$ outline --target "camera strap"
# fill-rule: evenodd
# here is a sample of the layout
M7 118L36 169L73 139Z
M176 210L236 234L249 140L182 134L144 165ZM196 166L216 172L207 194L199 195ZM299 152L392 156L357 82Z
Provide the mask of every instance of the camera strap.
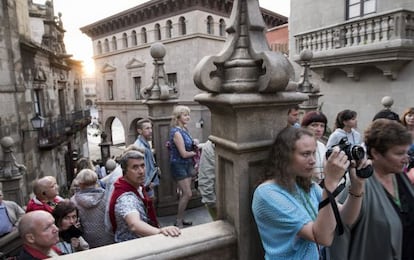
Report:
M339 212L335 198L345 188L347 182L343 182L331 193L329 190L325 188L325 190L328 196L329 197L319 203L318 211L319 210L320 210L327 205L330 204L334 213L335 218L337 223L337 233L338 235L342 235L344 233L344 229L342 221ZM324 184L322 180L321 186L324 187Z

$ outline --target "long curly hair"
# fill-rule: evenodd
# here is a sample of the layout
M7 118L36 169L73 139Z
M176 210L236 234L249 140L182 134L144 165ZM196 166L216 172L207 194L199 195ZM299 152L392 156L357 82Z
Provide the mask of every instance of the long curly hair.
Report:
M273 178L281 186L291 192L293 192L296 184L308 193L310 191L311 183L311 177L306 178L292 175L290 168L293 158L293 154L296 148L296 142L303 136L307 136L314 137L314 134L310 131L304 128L295 128L289 126L280 131L272 145L268 160L265 177L268 179Z

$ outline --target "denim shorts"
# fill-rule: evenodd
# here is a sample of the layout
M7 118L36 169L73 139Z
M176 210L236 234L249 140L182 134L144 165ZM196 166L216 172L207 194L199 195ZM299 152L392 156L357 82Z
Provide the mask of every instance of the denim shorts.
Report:
M170 168L171 174L173 178L175 181L179 181L187 178L191 178L194 170L193 164L190 160L190 162L171 162L170 164Z

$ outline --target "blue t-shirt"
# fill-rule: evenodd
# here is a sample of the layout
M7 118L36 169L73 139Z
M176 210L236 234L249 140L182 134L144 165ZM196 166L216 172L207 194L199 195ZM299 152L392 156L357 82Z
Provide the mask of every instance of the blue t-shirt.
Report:
M0 236L4 235L11 232L13 227L13 226L9 219L6 207L2 204L0 204Z
M185 150L188 151L192 151L193 149L193 140L189 133L185 130L182 129L178 127L172 127L170 131L169 141L170 143L170 162L176 162L185 163L192 162L192 158L182 158L175 144L173 139L176 132L180 133L184 141Z
M316 243L301 238L297 235L304 225L312 221L316 218L318 211L318 205L322 198L322 189L317 185L313 183L309 193L307 194L297 186L297 192L293 195L275 183L262 183L254 192L252 204L252 210L259 232L265 252L265 259L288 259L292 260L296 259L300 260L309 259L311 260L320 258Z

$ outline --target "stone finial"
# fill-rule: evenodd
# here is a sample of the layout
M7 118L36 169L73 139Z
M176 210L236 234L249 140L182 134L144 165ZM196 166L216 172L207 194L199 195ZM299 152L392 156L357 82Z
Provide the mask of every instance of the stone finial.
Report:
M311 76L309 72L310 66L310 61L312 60L313 56L313 55L312 51L308 49L305 49L301 51L300 55L300 59L302 62L302 66L304 67L303 78L302 82L299 83L297 89L299 92L306 93L314 93L319 92L319 88L309 81Z
M0 178L10 178L23 175L26 171L26 167L22 164L18 164L14 155L13 156L12 146L13 148L15 142L14 141L10 136L6 136L1 139L0 142L3 152L3 157L2 164L0 170Z
M384 96L381 100L381 104L383 105L385 109L390 109L394 102L393 98L389 96Z
M150 53L154 60L153 65L154 63L154 72L152 78L153 80L150 86L145 87L141 90L141 94L147 101L148 99L155 100L166 100L175 97L173 96L177 93L177 89L168 85L168 79L164 69L164 63L163 59L166 54L165 48L163 44L159 42L155 42L157 43L152 44L150 49Z
M270 51L265 35L265 24L257 0L234 0L230 21L230 25L226 30L228 34L224 49L216 56L208 56L203 58L195 68L194 79L196 86L202 90L213 93L272 93L285 90L289 82L294 76L294 71L292 65L282 53Z

